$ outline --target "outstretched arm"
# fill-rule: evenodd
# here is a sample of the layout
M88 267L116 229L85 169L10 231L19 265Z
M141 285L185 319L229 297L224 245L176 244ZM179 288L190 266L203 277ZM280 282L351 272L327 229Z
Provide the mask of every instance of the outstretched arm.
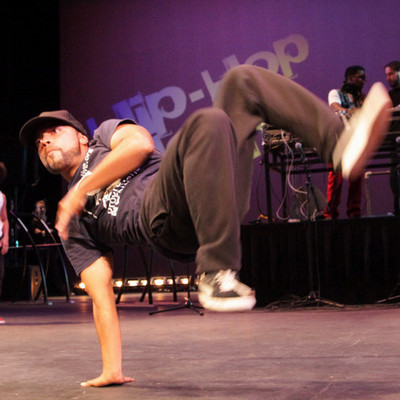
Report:
M3 236L0 240L0 251L2 255L6 254L8 252L9 246L9 223L7 214L6 197L3 193L2 195L4 200L3 206L1 210L0 219L3 225Z
M103 370L101 375L94 379L81 383L82 386L104 386L116 384L121 384L135 380L129 377L125 377L122 372L122 355L121 334L118 316L116 308L112 282L112 264L111 257L106 256L98 259L81 273L81 277L87 292L91 297L93 301L93 312L96 329L100 344L103 363Z
M339 103L335 102L331 104L330 103L330 108L335 112L346 114L349 116L350 116L358 109L354 107L352 108L346 108L342 107Z
M150 133L144 128L138 125L124 124L118 127L112 137L110 144L111 150L107 156L96 166L90 175L88 175L76 185L72 187L64 198L59 203L57 215L56 228L60 236L64 239L68 239L68 225L70 220L73 215L81 213L85 205L87 193L105 187L119 179L141 166L154 151L154 144Z

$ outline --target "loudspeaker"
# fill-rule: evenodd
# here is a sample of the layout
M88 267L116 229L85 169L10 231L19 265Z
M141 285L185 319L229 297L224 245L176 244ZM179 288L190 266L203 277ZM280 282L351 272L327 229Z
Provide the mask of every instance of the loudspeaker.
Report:
M21 284L23 270L21 266L6 267L4 279L3 283L2 300L35 300L36 297L40 289L42 282L42 277L40 271L40 267L37 265L27 265L25 278Z
M30 280L30 287L28 290L29 299L33 301L36 297L40 289L40 287L42 283L42 275L41 277L40 267L37 265L29 265L28 268Z

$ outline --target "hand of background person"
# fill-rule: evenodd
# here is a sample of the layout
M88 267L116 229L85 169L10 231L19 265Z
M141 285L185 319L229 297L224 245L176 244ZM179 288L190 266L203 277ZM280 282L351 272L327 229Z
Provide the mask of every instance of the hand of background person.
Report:
M3 237L4 238L0 239L0 246L1 254L4 255L8 252L9 246L8 240L7 240Z

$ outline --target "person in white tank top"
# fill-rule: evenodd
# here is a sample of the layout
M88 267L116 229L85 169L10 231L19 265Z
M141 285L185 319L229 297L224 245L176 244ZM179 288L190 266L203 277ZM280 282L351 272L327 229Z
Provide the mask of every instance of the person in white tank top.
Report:
M0 191L0 299L1 297L2 288L3 282L5 265L4 267L4 255L8 252L9 246L9 224L7 212L6 196ZM4 163L0 162L0 184L3 182L7 174L7 170ZM5 322L0 317L0 324Z

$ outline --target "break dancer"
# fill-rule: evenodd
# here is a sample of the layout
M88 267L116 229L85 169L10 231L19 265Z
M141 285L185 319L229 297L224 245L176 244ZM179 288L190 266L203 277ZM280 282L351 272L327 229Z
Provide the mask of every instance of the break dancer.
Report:
M254 135L257 125L266 122L302 138L306 144L316 148L324 161L331 162L349 179L358 178L371 154L381 141L388 126L390 99L383 85L377 84L373 87L359 115L353 117L346 128L324 102L299 85L282 76L256 66L242 65L228 71L221 82L213 107L202 109L192 114L170 142L163 156L155 148L149 131L130 120L107 120L98 127L92 140L78 121L66 110L45 112L25 123L20 132L20 141L38 152L41 161L50 172L62 175L69 183L69 191L59 203L56 226L70 261L92 299L94 318L102 352L103 370L99 377L82 383L83 386L103 386L133 381L122 373L121 337L112 284L112 267L111 244L119 243L147 245L165 256L182 261L196 260L199 283L199 301L206 309L218 311L248 311L255 305L255 298L250 289L235 278L241 262L240 224L248 208L252 178Z

